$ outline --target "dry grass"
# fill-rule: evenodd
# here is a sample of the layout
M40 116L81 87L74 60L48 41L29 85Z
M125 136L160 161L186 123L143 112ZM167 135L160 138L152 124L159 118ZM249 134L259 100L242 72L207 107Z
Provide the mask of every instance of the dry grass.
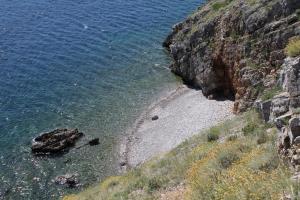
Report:
M195 163L189 170L187 177L188 181L189 189L186 195L188 199L242 199L279 199L282 192L287 190L287 186L290 185L288 178L288 171L285 167L280 165L276 156L274 156L276 151L269 144L265 146L257 146L254 141L252 143L245 139L240 139L233 142L228 142L224 144L218 144L215 149L204 158ZM223 152L236 154L235 159L230 161L226 168L220 167L219 160L219 155L223 153Z
M160 194L159 200L183 200L184 198L184 194L186 189L185 188L183 185L179 185L179 186L171 188L169 188L165 191L161 191Z

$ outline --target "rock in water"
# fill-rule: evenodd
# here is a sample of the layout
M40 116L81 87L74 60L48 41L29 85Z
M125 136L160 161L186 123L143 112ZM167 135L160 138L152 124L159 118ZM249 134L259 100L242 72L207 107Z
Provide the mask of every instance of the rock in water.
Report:
M72 188L77 187L79 186L79 182L78 179L77 179L75 174L67 174L65 175L57 176L54 181L56 184L61 185L66 185L68 187Z
M74 145L76 141L77 140L84 135L84 134L78 131L78 129L71 129L73 130L65 129L57 129L55 130L50 132L44 133L37 137L33 139L31 148L33 153L40 154L58 153Z
M88 144L91 146L94 146L99 144L99 138L95 138L95 139L90 140Z

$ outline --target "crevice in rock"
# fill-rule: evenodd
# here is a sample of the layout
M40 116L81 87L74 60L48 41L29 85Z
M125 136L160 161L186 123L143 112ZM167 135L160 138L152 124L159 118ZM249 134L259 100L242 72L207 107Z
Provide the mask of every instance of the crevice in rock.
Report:
M291 142L290 137L285 137L283 141L284 146L287 150L288 149L291 147Z
M217 77L218 81L218 86L212 92L215 99L227 99L235 101L235 94L236 92L233 85L233 81L231 73L231 66L226 65L223 60L222 57L222 55L220 55L215 58L213 58L213 68Z

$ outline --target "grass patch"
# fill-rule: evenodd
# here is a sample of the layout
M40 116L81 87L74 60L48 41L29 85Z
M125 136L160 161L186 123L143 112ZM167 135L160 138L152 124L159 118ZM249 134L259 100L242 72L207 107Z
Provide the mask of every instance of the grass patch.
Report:
M261 96L261 99L264 101L271 99L275 96L281 92L281 88L277 86L275 87L274 87L270 89L268 89L263 92Z
M299 37L294 37L290 39L288 44L286 48L285 47L285 52L287 56L294 57L296 57L300 55L300 37L298 36Z
M156 190L160 189L163 183L163 181L160 181L162 180L156 177L153 178L148 180L147 185L148 183L148 191L151 192L155 191Z
M293 114L300 114L300 108L295 108L293 109L292 110Z
M128 172L121 176L109 177L97 186L88 189L76 195L65 196L64 200L127 200L131 199L142 200L159 199L162 192L166 191L166 188L174 188L179 185L183 184L184 191L177 191L184 194L185 199L195 200L228 199L279 199L283 190L292 194L295 189L290 182L288 171L280 162L275 149L275 138L265 135L267 127L259 118L257 113L252 110L244 114L227 121L187 140L166 155L155 158L145 163L139 167ZM237 135L231 140L225 140L221 143L216 141L217 139L231 135Z
M254 133L254 131L256 128L254 123L248 122L250 123L246 123L248 124L242 129L244 130L242 130L244 135L247 136Z
M192 166L188 174L188 178L189 188L187 194L188 199L196 200L197 199L244 199L279 199L282 191L287 190L286 186L290 185L288 178L288 169L279 164L279 159L273 156L277 153L273 149L262 146L259 147L248 139L243 138L233 143L222 144L216 147L215 151L214 151L206 157ZM214 163L219 160L218 154L221 154L225 151L229 152L231 156L222 157L222 160L225 160L225 167L218 168ZM236 155L236 150L234 147L240 145L244 145L249 151L239 152L239 156Z
M262 132L262 133L258 135L257 144L260 144L258 145L266 143L268 139L268 137L266 133L264 132Z
M248 66L253 69L259 69L259 65L255 64L251 59L248 59L246 63L247 65Z
M256 4L257 2L257 0L247 0L248 3L250 3L248 4L252 6Z
M208 133L207 134L207 141L210 142L218 140L220 135L221 134L220 129L219 127L213 127L211 128L210 128Z
M213 10L216 11L217 11L225 7L233 1L231 0L224 0L226 1L218 2L214 3L212 6Z
M237 153L235 152L222 152L218 157L218 159L217 157L219 163L221 167L221 168L226 169L230 167L233 163L239 159L239 157Z

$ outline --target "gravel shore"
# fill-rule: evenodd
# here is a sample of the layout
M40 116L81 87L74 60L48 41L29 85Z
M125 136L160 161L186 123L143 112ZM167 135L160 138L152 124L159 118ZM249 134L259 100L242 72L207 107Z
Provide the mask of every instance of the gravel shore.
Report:
M164 97L149 107L136 122L133 127L129 132L127 137L122 141L120 147L121 147L122 163L128 167L134 167L156 155L164 153L175 147L188 138L198 133L202 130L208 128L234 116L232 112L233 102L228 100L224 101L209 100L203 96L202 91L191 89L185 86L181 86L175 90L169 93ZM157 120L151 119L155 116L159 116Z

